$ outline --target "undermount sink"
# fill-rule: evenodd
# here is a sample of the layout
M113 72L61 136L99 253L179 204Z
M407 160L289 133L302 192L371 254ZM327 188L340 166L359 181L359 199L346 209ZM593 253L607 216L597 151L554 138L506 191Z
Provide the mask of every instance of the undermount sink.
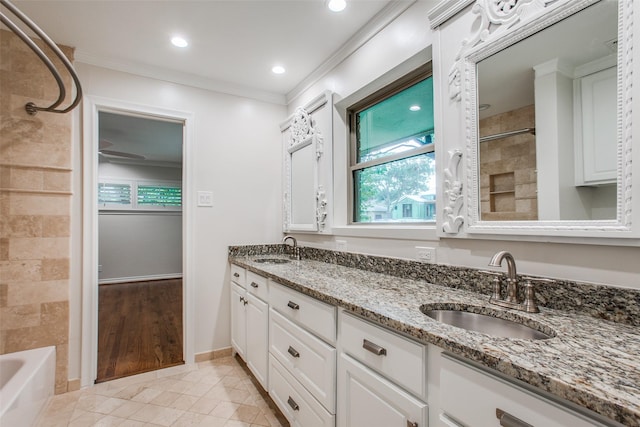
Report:
M261 258L253 260L258 263L262 263L281 264L288 263L291 261L290 260L282 258Z
M534 340L542 340L552 338L556 335L551 329L537 322L516 315L511 312L502 312L481 307L468 306L458 307L428 304L420 307L420 311L434 320L456 327L497 337L514 338ZM511 317L507 318L495 317L500 315Z

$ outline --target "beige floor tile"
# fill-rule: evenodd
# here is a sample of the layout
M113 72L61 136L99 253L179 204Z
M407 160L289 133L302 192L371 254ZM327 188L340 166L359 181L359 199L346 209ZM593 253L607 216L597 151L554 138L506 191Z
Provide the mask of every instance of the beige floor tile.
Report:
M130 399L133 401L144 403L149 403L161 394L163 393L163 390L153 388L149 387L142 390L137 394Z
M240 405L239 404L226 401L224 401L219 404L208 414L213 416L227 419L231 417L235 412Z
M89 411L93 411L101 404L109 400L110 397L99 395L91 394L83 395L79 398L77 403L75 407L76 410Z
M168 427L170 426L183 415L185 411L172 408L168 408L160 407L160 411L155 418L151 420L152 423L163 426Z
M145 423L129 419L127 419L123 421L123 423L118 427L140 427L144 426Z
M249 392L245 390L233 389L227 391L227 399L232 402L241 404L242 403L249 397Z
M237 409L235 413L229 419L242 421L244 422L251 423L255 420L257 416L260 411L256 406L253 406L241 404Z
M116 410L123 405L130 401L122 399L116 398L107 398L109 399L97 405L93 412L101 413L106 415L111 413Z
M144 386L140 385L131 385L123 388L117 393L112 396L114 397L129 400L131 399L142 391L144 390Z
M169 407L186 411L198 401L199 397L195 396L184 395L180 395L172 404L168 405Z
M191 412L203 414L209 414L216 406L222 402L218 399L214 399L206 397L201 397L196 403L189 408L190 413Z
M179 393L168 391L162 391L159 395L154 398L150 403L160 406L164 406L168 407L178 399L182 395Z
M70 427L82 427L93 426L97 424L101 419L106 415L98 413L85 411L78 411L77 415L73 419L68 425Z
M227 421L227 419L214 417L208 415L202 414L198 414L191 412L185 412L171 427L189 427L193 426L212 427L223 427Z
M127 401L127 402L113 411L110 415L122 418L128 418L134 414L142 409L146 404L139 402Z
M116 417L110 415L106 415L94 424L95 427L107 427L118 426L122 425L122 423L126 421L125 419Z
M205 395L205 394L214 387L210 384L204 383L197 382L199 383L192 383L184 381L185 383L189 384L182 393L187 395L198 396L200 397Z
M129 418L137 421L141 421L146 423L151 422L161 413L162 407L156 405L148 404L144 404L141 408L133 414L129 416Z

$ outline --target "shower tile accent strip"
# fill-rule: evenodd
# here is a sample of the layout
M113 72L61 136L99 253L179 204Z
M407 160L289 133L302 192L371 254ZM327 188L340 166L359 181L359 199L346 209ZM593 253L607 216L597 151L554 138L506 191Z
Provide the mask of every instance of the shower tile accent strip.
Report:
M426 281L433 284L480 293L490 297L492 291L492 276L475 269L437 264L427 264L409 260L335 251L300 246L301 258L307 259L399 277ZM539 306L568 312L585 314L597 318L636 326L640 326L640 290L628 289L562 280L551 279L553 283L535 282L536 296ZM282 255L290 253L290 246L279 244L265 245L233 246L229 247L229 257L235 257L262 255Z
M637 327L638 307L638 293L628 290L560 281L552 286L540 287L541 313L533 314L512 311L489 305L490 277L474 269L418 263L406 260L329 251L303 247L301 260L280 264L255 262L264 256L288 258L289 249L281 245L229 247L229 261L320 300L340 307L423 342L433 344L585 408L624 425L640 425L640 334ZM422 304L434 308L443 306L465 308L503 317L517 317L527 325L556 333L553 338L541 341L498 338L457 328L432 320L420 311ZM602 304L606 307L600 310L596 304Z

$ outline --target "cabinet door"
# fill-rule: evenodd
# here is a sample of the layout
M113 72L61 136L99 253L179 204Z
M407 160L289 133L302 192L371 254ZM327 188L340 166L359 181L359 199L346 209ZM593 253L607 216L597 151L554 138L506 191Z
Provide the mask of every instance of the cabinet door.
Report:
M397 427L427 427L428 409L426 403L420 401L374 372L345 354L341 354L338 365L337 427L369 427L374 426Z
M267 380L268 366L268 304L248 293L245 298L249 302L246 306L246 343L246 359L247 365L266 391L268 388Z
M246 298L246 292L244 288L232 283L231 286L231 338L232 346L237 353L246 361L246 312L245 308Z

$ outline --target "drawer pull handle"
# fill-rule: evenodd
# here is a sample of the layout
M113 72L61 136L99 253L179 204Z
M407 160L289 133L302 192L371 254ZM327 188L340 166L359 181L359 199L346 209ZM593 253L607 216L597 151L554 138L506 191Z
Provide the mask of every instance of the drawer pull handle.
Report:
M298 411L299 410L299 406L289 395L287 402L294 411Z
M412 422L408 420L407 421L407 427L418 427L418 423L416 422Z
M289 346L288 351L289 354L295 358L299 358L300 357L300 353L296 350L293 347Z
M496 416L500 421L500 425L504 427L533 427L532 425L527 423L508 413L496 407Z
M235 272L233 275L234 277L239 278L240 277L239 273Z
M246 299L242 296L239 297L240 302L244 302L245 300Z
M363 341L363 348L377 355L385 355L387 354L387 350L385 348L365 339Z
M251 282L251 286L254 288L258 288L259 284L258 286L258 283L254 282Z
M294 310L298 310L300 308L299 305L291 301L289 301L287 305L289 307Z

